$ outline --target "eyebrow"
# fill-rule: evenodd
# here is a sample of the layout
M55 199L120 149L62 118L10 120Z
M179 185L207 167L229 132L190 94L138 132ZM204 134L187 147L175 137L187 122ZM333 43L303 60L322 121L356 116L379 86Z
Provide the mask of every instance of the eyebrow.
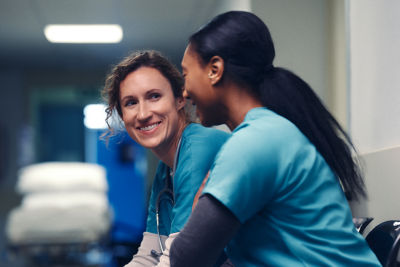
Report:
M162 89L158 88L151 88L153 89L149 89L146 93L146 95L149 94L156 92L157 93L161 93Z
M159 88L151 88L153 89L149 89L148 92L147 90L145 94L146 96L153 93L160 93L161 95L161 89ZM136 97L131 95L127 95L120 99L121 103L123 100L132 98L135 99Z
M129 95L126 96L120 99L120 102L122 102L127 99L133 98L133 96Z

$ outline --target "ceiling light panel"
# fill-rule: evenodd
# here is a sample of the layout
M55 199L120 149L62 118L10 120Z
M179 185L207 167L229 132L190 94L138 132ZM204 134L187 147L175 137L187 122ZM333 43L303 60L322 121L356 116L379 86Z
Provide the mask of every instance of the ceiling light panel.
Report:
M51 24L45 26L44 33L48 41L54 43L118 43L122 40L123 36L123 31L120 25L116 24L57 24Z

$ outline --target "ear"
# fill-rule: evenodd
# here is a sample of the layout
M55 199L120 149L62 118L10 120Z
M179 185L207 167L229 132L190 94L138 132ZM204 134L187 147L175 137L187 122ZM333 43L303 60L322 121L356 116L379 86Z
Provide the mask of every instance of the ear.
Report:
M224 60L219 56L213 56L210 60L208 64L209 70L208 76L212 85L214 85L218 83L222 79L224 72Z
M183 97L179 97L175 99L176 103L177 109L179 112L183 107L184 109L184 107L186 103L186 99Z

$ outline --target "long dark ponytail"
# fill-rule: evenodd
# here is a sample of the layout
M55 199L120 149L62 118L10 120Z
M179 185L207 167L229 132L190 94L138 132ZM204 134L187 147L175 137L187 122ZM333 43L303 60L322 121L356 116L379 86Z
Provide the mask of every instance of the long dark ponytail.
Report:
M296 125L309 140L313 143L340 180L348 199L357 199L357 195L366 196L364 188L364 184L356 157L355 149L350 138L340 125L325 107L322 102L308 84L303 80L293 73L283 68L275 68L265 75L266 76L260 86L259 94L263 105L289 120Z
M357 160L355 150L350 138L335 119L325 107L322 102L307 83L293 73L285 69L274 67L272 63L275 56L275 51L272 39L267 26L254 14L242 11L230 11L216 17L189 38L189 42L204 63L208 63L212 56L218 55L224 59L225 65L224 77L240 84L244 84L251 88L261 101L264 106L291 121L315 146L339 179L348 199L356 199L360 196L366 196L365 187Z

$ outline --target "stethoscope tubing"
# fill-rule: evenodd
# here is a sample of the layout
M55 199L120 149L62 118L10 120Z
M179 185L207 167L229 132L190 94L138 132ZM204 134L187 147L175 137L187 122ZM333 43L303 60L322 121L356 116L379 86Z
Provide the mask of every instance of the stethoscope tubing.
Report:
M161 240L160 229L160 211L161 197L165 194L169 195L168 199L171 203L173 207L175 203L174 199L173 184L173 177L174 177L177 166L181 143L181 137L178 142L177 148L174 157L174 161L173 165L172 174L170 168L167 168L167 175L165 185L163 189L158 193L156 203L156 225L159 244L161 252L162 253L157 253L157 252L153 250L151 251L152 255L156 256L160 256L164 253L165 249L163 245Z

